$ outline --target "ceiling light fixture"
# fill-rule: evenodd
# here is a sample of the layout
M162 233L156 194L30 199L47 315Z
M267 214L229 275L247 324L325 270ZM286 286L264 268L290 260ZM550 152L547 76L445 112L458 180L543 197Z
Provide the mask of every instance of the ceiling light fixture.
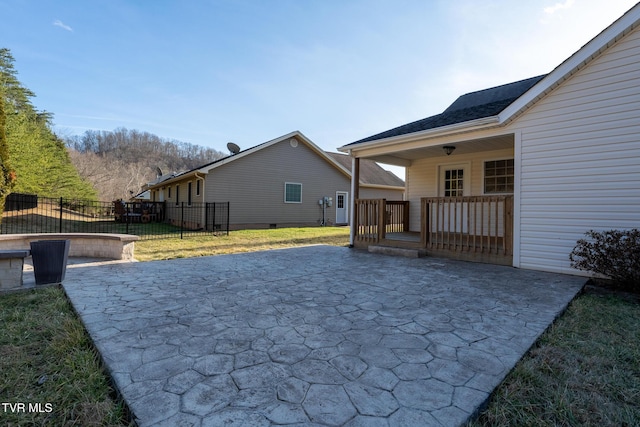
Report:
M447 156L451 154L455 149L457 147L453 146L443 146L443 149Z

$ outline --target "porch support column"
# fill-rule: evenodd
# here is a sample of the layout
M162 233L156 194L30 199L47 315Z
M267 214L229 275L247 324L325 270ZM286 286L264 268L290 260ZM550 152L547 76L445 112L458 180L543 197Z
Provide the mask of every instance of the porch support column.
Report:
M360 159L356 157L352 157L351 184L351 194L350 225L350 242L349 247L353 248L355 244L355 240L357 227L357 205L356 201L359 197L359 191Z

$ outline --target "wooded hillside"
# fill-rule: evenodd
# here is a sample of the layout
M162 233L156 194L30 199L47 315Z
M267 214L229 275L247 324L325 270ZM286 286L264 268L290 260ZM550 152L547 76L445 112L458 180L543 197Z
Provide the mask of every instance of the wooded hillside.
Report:
M36 194L41 196L89 199L95 199L97 194L91 185L82 179L70 159L64 142L54 134L51 128L52 114L36 110L31 101L35 94L22 85L17 78L17 73L13 65L14 59L8 49L0 47L0 93L4 114L4 141L8 158L2 158L3 170L7 165L11 169L10 176L13 185L12 192Z
M36 110L31 101L35 94L19 82L10 49L0 48L0 97L2 104L0 111L0 207L4 206L4 198L9 191L49 197L57 197L110 201L121 198L128 199L139 192L143 185L155 179L158 174L188 170L225 156L222 152L188 143L164 139L150 133L120 128L113 131L87 131L82 135L61 139L51 130L53 114Z
M119 128L113 131L87 131L81 136L75 136L66 139L71 158L82 177L91 182L98 192L101 200L127 199L139 192L143 185L155 179L158 175L192 169L222 157L226 154L216 150L188 143L163 139L151 133Z

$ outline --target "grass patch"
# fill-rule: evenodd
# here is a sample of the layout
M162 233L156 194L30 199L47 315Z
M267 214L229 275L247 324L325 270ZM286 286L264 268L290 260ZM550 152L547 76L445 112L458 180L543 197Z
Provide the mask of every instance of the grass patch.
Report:
M347 246L349 242L349 227L309 227L307 228L291 228L231 231L227 236L217 236L211 235L190 237L182 239L177 238L158 240L148 240L136 242L135 251L135 258L140 261L160 260L167 259L205 256L248 252L314 244L322 244L338 246Z
M14 412L6 405L0 406L0 421L7 426L42 425L47 426L92 426L127 425L125 406L113 399L113 393L90 339L65 296L63 290L57 286L32 291L2 295L0 300L0 371L2 380L0 384L0 402L26 405L24 409L14 405Z
M596 292L592 289L574 300L564 315L556 321L517 365L493 395L488 407L471 426L630 426L639 424L640 416L640 305L638 299L621 294Z

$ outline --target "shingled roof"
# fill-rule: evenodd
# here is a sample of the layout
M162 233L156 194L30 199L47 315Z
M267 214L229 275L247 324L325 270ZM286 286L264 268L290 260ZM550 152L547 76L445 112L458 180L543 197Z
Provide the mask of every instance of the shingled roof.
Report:
M384 169L374 161L365 159L360 159L360 170L359 176L361 184L380 185L403 187L405 184L403 180L391 172ZM352 157L345 154L329 152L325 153L349 171L351 171L351 165Z
M547 75L539 76L507 84L462 95L442 113L400 126L351 143L350 145L377 140L413 133L497 115Z

